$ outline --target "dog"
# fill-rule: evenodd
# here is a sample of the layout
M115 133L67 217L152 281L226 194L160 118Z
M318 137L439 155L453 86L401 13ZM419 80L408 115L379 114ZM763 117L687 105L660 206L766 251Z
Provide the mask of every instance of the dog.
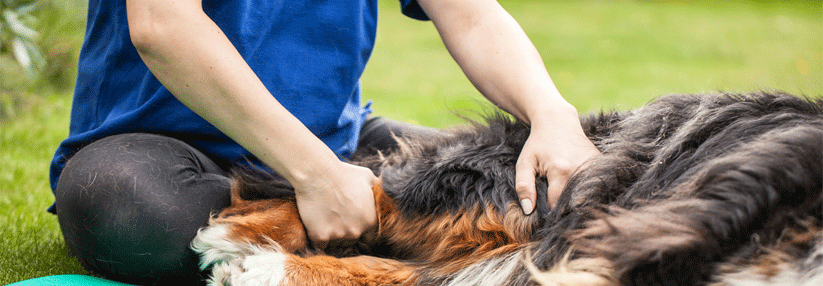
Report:
M533 214L525 215L519 206L514 188L516 160L529 133L529 126L499 113L489 116L484 124L473 122L437 138L401 138L397 152L367 156L356 155L352 162L372 169L382 181L373 188L378 214L379 225L349 248L312 250L296 208L293 188L278 175L254 170L237 171L232 185L232 205L215 216L192 242L192 248L201 255L201 268L212 270L212 285L527 285L531 284L556 285L823 285L823 99L804 98L776 91L739 94L668 95L637 109L580 116L585 133L602 153L588 162L573 175L553 209L547 204L547 178L537 178L538 199Z

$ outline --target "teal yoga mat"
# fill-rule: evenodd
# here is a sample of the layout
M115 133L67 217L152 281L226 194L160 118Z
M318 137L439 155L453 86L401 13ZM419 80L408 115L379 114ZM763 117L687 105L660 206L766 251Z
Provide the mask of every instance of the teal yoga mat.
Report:
M133 286L129 284L125 284L87 275L66 274L64 275L58 275L42 277L16 282L6 286L77 286L81 285L100 286Z

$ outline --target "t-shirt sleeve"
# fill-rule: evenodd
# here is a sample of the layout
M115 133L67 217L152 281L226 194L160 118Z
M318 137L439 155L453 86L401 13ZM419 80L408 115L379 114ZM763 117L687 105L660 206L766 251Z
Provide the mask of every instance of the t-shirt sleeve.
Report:
M425 13L419 5L417 0L400 0L401 8L402 13L408 17L420 20L429 20L428 16Z

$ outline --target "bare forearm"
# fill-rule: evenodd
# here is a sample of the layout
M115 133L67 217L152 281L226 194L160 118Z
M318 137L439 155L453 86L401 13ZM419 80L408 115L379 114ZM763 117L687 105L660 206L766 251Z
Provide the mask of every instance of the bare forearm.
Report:
M599 153L583 132L575 108L566 102L557 90L544 66L540 56L518 23L494 0L417 0L421 6L434 23L449 51L471 81L485 97L519 119L531 124L531 131L516 164L516 179L515 188L525 214L529 214L533 211L536 199L535 176L540 175L549 178L548 196L550 205L554 204L571 174L589 158Z
M419 1L436 26L450 52L471 81L483 95L500 107L520 119L532 123L539 121L537 117L577 116L574 108L566 102L557 90L546 69L538 52L518 23L494 0L464 1L430 1Z
M162 84L183 103L294 183L305 179L317 166L325 166L328 160L336 160L336 156L272 96L217 25L202 11L198 1L172 1L158 6L129 4L129 18L133 41L145 63Z

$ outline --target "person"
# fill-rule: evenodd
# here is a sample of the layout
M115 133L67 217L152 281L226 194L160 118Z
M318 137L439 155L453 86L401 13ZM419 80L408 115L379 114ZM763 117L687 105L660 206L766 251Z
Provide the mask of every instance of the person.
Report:
M377 0L342 1L154 0L90 1L86 33L80 56L68 138L60 144L52 162L51 181L56 203L50 210L56 213L67 244L86 269L116 280L141 283L167 282L198 277L197 258L187 246L209 216L229 204L227 169L240 164L269 168L286 178L295 188L298 211L312 243L321 249L331 244L348 243L376 225L376 212L371 188L378 180L370 170L343 162L359 148L390 149L370 142L385 142L391 133L434 134L431 129L369 116L372 108L360 104L359 79L375 42ZM476 88L494 104L531 126L531 132L516 166L516 191L525 214L531 213L536 203L535 175L549 177L549 204L553 204L573 170L598 152L584 135L574 107L567 103L556 89L535 48L517 22L495 0L400 0L404 15L433 22L450 53Z

